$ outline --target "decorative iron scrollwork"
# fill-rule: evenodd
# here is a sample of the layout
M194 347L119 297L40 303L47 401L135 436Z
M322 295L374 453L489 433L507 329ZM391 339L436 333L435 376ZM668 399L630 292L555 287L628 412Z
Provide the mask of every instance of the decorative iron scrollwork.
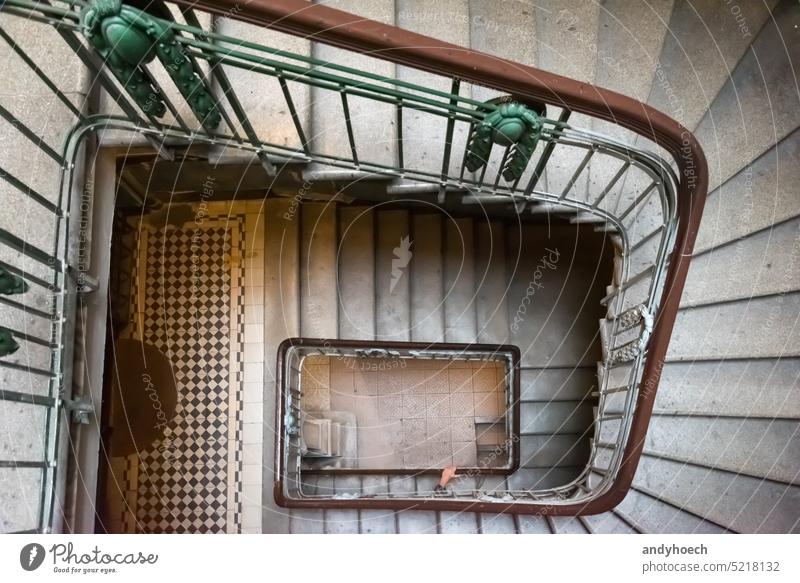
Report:
M516 180L523 174L541 136L543 124L540 116L544 114L544 109L536 106L536 110L510 96L506 96L486 101L496 108L478 107L478 111L485 113L484 119L474 128L468 148L466 167L473 172L487 165L493 144L512 147L501 171L503 178L507 181Z
M0 327L0 358L14 353L19 349L19 345L15 340L10 330Z
M0 294L9 295L18 294L22 294L28 291L28 284L21 278L11 273L0 267Z
M93 0L82 12L81 17L85 36L113 73L144 112L158 118L166 114L165 98L146 73L144 66L157 56L196 116L207 130L213 130L219 125L220 115L214 99L203 81L197 74L192 63L177 40L171 28L162 21L139 9L122 4L120 0Z

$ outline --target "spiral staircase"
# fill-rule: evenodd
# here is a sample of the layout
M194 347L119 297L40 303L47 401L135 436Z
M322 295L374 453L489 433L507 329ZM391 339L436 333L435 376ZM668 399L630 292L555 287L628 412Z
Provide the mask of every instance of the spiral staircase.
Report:
M593 116L556 98L547 101L544 136L522 179L537 175L527 201L503 182L508 148L465 177L459 146L466 160L473 134L451 121L502 92L414 67L407 50L395 63L375 33L373 54L348 40L349 28L313 37L311 2L277 2L298 17L268 30L262 23L279 20L266 1L247 6L203 0L177 20L194 27L358 71L374 80L398 78L418 108L396 108L395 101L342 100L327 86L291 81L288 65L274 65L281 83L207 59L225 73L210 86L215 96L236 94L238 143L191 126L191 138L208 146L199 156L220 165L259 164L270 174L275 195L264 199L265 241L266 419L281 418L273 397L281 388L272 359L283 339L294 336L384 341L509 343L520 346L521 470L499 481L477 478L460 481L464 504L429 500L430 476L315 477L303 485L317 496L307 505L273 497L272 476L272 427L265 432L262 532L663 533L800 532L800 197L797 192L800 127L800 7L792 0L737 4L710 1L588 2L561 0L542 6L520 0L493 3L476 0L333 0L324 5L519 64L519 78L537 82L535 69L578 81L572 94L576 104L597 85L654 107L693 133L708 159L708 192L668 350L660 360L645 352L660 289L681 286L663 276L687 258L661 255L659 241L675 242L675 195L698 167L669 165L670 151L613 116ZM71 156L113 147L118 157L151 149L178 157L188 132L156 125L107 77L96 84L71 33L84 2L34 3L8 0L2 4L3 78L14 94L3 97L4 183L2 268L29 282L32 295L1 295L2 323L22 349L0 369L4 461L0 462L4 531L62 529L53 507L75 487L65 445L82 440L67 424L93 408L80 400L84 370L72 370L73 323L65 315L100 283L69 272L81 259L79 247L65 232L31 229L38 221L62 226L79 208L84 185L110 178L76 175ZM550 505L586 504L623 470L623 448L637 409L632 394L648 398L647 374L661 375L631 486L603 512L531 512L508 502ZM540 255L554 247L562 258L539 314L513 323ZM139 121L134 138L125 122L102 124L95 143L56 153L77 116L85 121L91 111ZM407 235L415 242L406 277L388 293L395 247ZM74 173L72 203L58 197L60 170ZM85 321L75 339L79 356L98 339ZM625 303L614 300L644 281L654 289ZM24 492L37 492L38 519L22 511ZM169 110L175 120L189 119L199 104L177 104ZM325 152L328 158L290 159L292 150ZM44 441L25 434L30 424L50 428ZM369 144L370 163L358 159L356 144ZM108 234L102 225L90 225L96 240ZM630 165L653 172L645 177L629 172ZM446 48L454 62L470 55ZM427 116L437 106L450 115ZM91 298L77 313L91 313Z

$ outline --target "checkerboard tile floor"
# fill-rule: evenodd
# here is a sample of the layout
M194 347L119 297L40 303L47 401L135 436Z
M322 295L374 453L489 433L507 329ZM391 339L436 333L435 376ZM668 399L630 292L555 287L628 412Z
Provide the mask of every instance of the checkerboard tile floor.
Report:
M263 218L259 212L261 201L223 203L213 202L194 205L195 220L178 227L159 228L144 223L138 228L130 326L124 334L155 346L171 359L179 395L176 413L160 442L127 458L111 458L106 493L107 505L111 510L108 531L155 533L180 532L259 532L261 527L263 384L246 382L264 367L263 294Z

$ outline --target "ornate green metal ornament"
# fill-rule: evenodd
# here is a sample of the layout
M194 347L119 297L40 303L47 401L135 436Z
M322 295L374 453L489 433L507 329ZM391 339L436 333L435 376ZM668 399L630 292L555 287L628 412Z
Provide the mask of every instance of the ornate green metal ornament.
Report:
M468 148L466 167L473 172L487 165L493 144L512 147L501 171L503 178L507 181L516 180L522 175L539 141L542 131L541 108L539 113L511 96L507 96L489 100L487 104L496 105L494 109L478 107L478 110L486 114L484 118L473 131Z
M27 283L21 278L12 274L0 267L0 294L9 295L18 294L22 294L28 291L29 287Z
M12 334L7 328L0 327L0 357L7 356L17 351L19 347Z
M86 38L143 111L155 117L161 117L167 112L164 97L145 72L144 65L158 57L196 116L207 130L213 130L219 125L220 117L215 101L167 24L136 8L124 5L118 0L93 0L82 10L81 19Z

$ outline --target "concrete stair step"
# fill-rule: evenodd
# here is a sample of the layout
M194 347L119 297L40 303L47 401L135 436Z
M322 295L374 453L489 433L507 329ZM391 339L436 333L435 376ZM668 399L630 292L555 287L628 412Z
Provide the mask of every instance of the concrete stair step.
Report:
M716 359L785 357L800 355L800 329L795 325L800 309L800 292L781 296L758 298L722 304L683 309L679 314L668 352L668 360Z
M761 533L782 533L797 532L796 509L800 501L800 488L787 486L746 476L698 467L671 461L642 457L634 481L634 486L652 493L684 510L706 519L718 525L738 532Z
M444 302L445 336L448 342L473 343L477 338L475 267L475 251L474 224L472 219L447 219L445 223L443 267L444 271Z
M521 466L527 468L547 468L563 466L577 467L585 464L588 458L589 448L589 441L586 435L580 434L568 435L564 434L547 436L533 435L523 435L520 440ZM575 477L580 472L576 470Z
M378 211L376 219L375 278L376 292L376 338L382 340L409 341L411 337L410 324L410 285L409 264L413 256L409 217L408 211L404 210Z
M708 196L695 248L696 254L768 228L774 224L783 222L800 215L800 207L795 186L800 180L800 168L793 162L800 157L800 129L796 129L775 146L768 149L748 166L740 170ZM753 186L757 179L758 187Z
M678 417L654 415L651 420L645 443L646 451L658 454L663 454L694 463L721 468L747 475L790 483L798 483L796 471L800 464L800 449L791 445L797 441L799 420L758 419L754 418Z
M578 517L548 516L547 519L555 534L589 534L589 531L582 520Z
M594 81L597 85L646 102L653 82L653 76L667 31L666 25L673 7L672 0L665 0L644 4L633 4L620 0L612 0L603 4L599 13L596 68ZM604 155L592 160L589 170L590 192L602 192L620 166ZM592 129L628 143L635 143L638 135L615 124L593 119Z
M769 17L770 7L776 4L777 0L762 3L748 3L740 8L743 17L739 20L713 3L694 4L676 3L668 25L670 33L665 37L648 102L652 106L672 117L691 130L701 121L711 101L724 85L728 76L745 53L755 36ZM740 22L746 23L747 31L740 29Z
M410 270L408 274L411 288L410 294L411 302L411 337L413 341L432 342L444 342L444 318L443 259L442 255L443 245L443 232L442 215L438 214L414 214L411 218L411 250L412 258L409 264Z
M365 161L387 165L395 165L397 158L397 131L393 104L383 103L354 96L347 96L348 107L353 136L360 161ZM351 147L340 92L314 87L311 94L311 104L313 131L313 142L315 150L330 155L345 158L351 158ZM349 67L371 74L393 77L395 72L394 63L317 43L312 43L312 53L314 57L323 61ZM373 0L367 3L354 0L335 0L331 2L325 1L325 5L388 24L395 24L395 0Z
M581 368L525 369L521 371L521 402L535 400L539 401L556 400L580 400L588 396L597 387L597 380L595 366Z
M316 338L335 338L338 332L338 314L335 291L336 287L336 207L329 203L305 203L300 206L298 219L300 224L299 259L300 272L299 289L300 336ZM303 510L306 521L311 523L308 528L317 528L320 522L325 533L331 525L335 528L336 520L328 521L331 512L335 518L343 518L343 522L352 523L354 518L353 511L348 511L343 515L337 515L343 511L333 510L328 513L322 510ZM336 491L333 476L319 476L317 480L317 488L320 493L331 495Z
M465 47L469 46L470 25L467 18L458 18L453 15L468 15L468 0L444 0L433 4L424 0L396 0L396 26ZM442 169L447 122L446 118L419 111L406 110L403 115L404 167L439 174ZM396 72L398 79L442 91L451 91L451 81L443 77L422 72L403 66L398 66ZM467 142L468 124L456 123L451 150L456 153L463 152ZM457 154L450 157L450 172L458 172L463 157ZM461 95L470 96L470 87L462 87Z
M582 522L587 529L592 533L615 534L636 534L638 531L632 526L624 513L615 509L615 512L609 512L598 515L582 517Z
M339 338L373 340L375 335L375 252L374 211L366 207L340 207L339 212L338 269L337 294L339 309L338 314Z
M556 487L567 483L576 477L584 467L577 465L575 466L552 467L538 468L530 468L522 467L508 478L509 487L513 490L541 490Z
M773 18L768 20L732 72L704 115L694 132L705 150L706 159L713 161L709 166L709 188L715 188L762 154L776 142L796 129L800 123L800 101L794 79L794 69L800 60L800 13L792 0L781 0L774 9ZM731 120L730 124L718 124L723 119ZM763 63L771 63L768 68L763 68Z
M725 532L722 528L710 522L705 521L675 506L665 503L634 489L632 489L616 509L622 512L647 533L678 533L715 534Z
M500 223L479 222L474 225L474 236L476 241L475 254L475 268L474 272L477 320L477 337L479 342L501 344L509 341L509 326L507 308L506 250L505 227Z
M521 433L526 434L573 434L585 431L592 425L593 418L591 404L587 401L580 402L521 403L520 407Z
M337 246L337 225L336 206L331 203L304 203L301 208L300 279L300 321L301 335L314 338L335 338L338 334L338 310L336 298L337 272L336 254Z
M800 417L800 399L791 397L800 375L800 362L796 359L763 359L765 360L705 362L668 363L663 367L655 407L661 410L702 411L708 412L713 411L721 415L769 417Z
M800 216L768 230L751 235L732 244L715 249L698 257L693 258L682 299L682 306L700 305L800 290L800 272L793 258L800 256ZM740 277L745 273L749 274L747 278Z
M299 148L302 144L279 83L273 77L256 73L242 68L222 65L222 69L227 76L234 91L259 141ZM219 17L215 19L215 32L242 40L280 49L286 51L305 56L311 56L311 44L307 39L281 33L262 27L241 22L231 18ZM291 81L286 81L300 122L306 134L309 135L311 116L311 94L309 86ZM237 121L237 130L242 136L246 135L243 126ZM221 100L225 103L221 88L216 88Z

